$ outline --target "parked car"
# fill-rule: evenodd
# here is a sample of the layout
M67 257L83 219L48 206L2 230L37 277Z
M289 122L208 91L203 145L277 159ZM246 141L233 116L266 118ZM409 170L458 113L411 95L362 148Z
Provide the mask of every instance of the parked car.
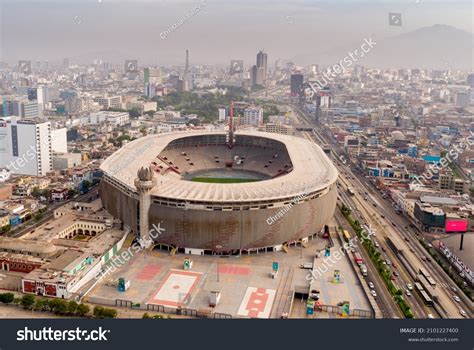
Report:
M400 276L399 275L397 271L393 271L393 275L396 277Z
M378 296L377 295L375 291L376 290L371 290L371 293L374 298Z
M426 256L422 255L421 257L420 255L420 259L423 261L426 261Z
M460 314L464 317L467 317L467 313L462 309L459 310Z
M405 293L409 298L411 296L411 292L407 289L406 288Z
M372 282L368 282L369 287L370 289L374 289L374 284Z
M408 290L413 290L413 287L409 282L406 286Z
M460 302L460 298L456 295L453 295L453 299L457 302L459 303Z

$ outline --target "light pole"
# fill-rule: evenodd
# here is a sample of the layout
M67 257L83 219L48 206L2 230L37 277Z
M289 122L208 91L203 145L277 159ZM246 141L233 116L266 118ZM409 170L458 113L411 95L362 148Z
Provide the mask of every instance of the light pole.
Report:
M218 255L217 260L218 258L217 263L217 282L219 282L219 265L220 255ZM224 248L220 245L216 245L216 252L220 252L220 249Z

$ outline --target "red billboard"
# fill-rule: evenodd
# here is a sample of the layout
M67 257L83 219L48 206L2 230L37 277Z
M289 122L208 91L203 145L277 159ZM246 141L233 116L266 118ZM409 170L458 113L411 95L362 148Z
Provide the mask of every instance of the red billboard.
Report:
M452 220L447 219L446 221L446 225L445 227L446 233L455 232L466 232L468 228L468 221L465 219L455 219L457 220L451 219Z

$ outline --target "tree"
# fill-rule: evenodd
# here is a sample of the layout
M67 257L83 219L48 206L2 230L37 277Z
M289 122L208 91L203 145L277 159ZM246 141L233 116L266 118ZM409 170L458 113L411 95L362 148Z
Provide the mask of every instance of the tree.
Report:
M84 189L87 190L91 185L90 181L86 180L85 179L82 183Z
M71 198L77 194L77 191L74 189L69 189L68 192L67 196L69 197L67 198Z
M117 310L110 308L104 308L103 315L104 318L116 318L117 316Z
M40 197L42 192L38 187L34 187L31 193L32 196L36 198L39 198Z
M40 212L38 214L37 212L34 216L34 219L36 222L41 220L43 218L43 214Z
M93 315L97 318L114 318L117 316L117 312L115 309L100 307L102 306L95 306L93 310Z
M7 304L12 303L14 300L14 294L12 293L4 293L0 294L0 302Z
M131 108L133 109L129 110L129 117L132 119L137 119L140 115L141 114L139 110L135 108Z
M102 318L103 310L104 308L101 306L95 306L93 310L93 315L98 318Z
M67 313L68 309L68 302L64 301L66 300L58 299L53 299L49 301L49 304L51 311L57 314L61 314L62 315Z
M7 224L9 225L6 225L0 228L0 233L4 233L10 231L11 227L11 225Z
M76 312L77 316L81 317L85 317L90 311L90 307L86 304L84 304L80 303L82 304L78 304Z
M33 308L34 310L39 311L45 311L49 310L49 301L46 299L44 299L40 298L42 299L37 299Z
M142 317L142 319L151 319L152 318L148 313L144 313Z
M75 315L77 311L78 307L78 303L73 300L71 300L67 305L67 310L68 314L73 315Z
M35 303L35 296L30 294L26 294L28 295L24 295L21 299L21 302L20 302L24 309L30 310L33 306Z

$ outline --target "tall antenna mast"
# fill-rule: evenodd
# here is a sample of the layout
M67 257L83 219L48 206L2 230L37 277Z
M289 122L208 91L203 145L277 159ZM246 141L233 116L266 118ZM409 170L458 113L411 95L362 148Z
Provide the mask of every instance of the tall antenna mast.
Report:
M229 124L228 138L227 143L229 148L232 148L234 144L235 140L234 135L234 124L233 120L234 116L233 114L234 110L234 104L232 98L230 104L229 119L230 117Z

